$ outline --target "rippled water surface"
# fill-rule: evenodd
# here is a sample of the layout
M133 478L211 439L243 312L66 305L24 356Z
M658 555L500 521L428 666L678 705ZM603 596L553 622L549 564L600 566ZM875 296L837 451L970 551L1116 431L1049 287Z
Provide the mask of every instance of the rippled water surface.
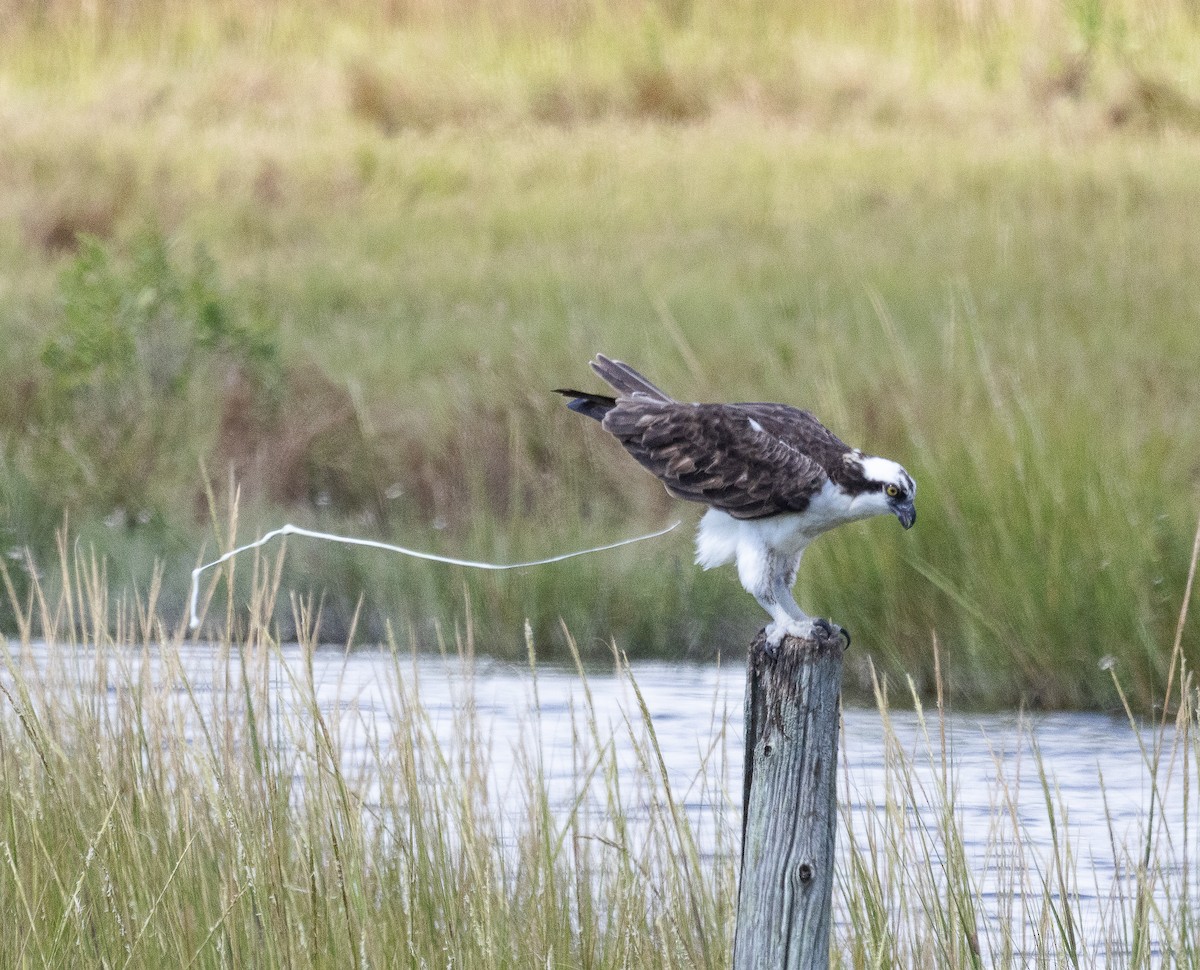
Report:
M928 852L935 871L945 846L936 833L945 802L938 785L948 783L985 930L1029 914L1013 901L1025 891L1054 900L1053 843L1070 848L1082 933L1095 935L1132 885L1130 871L1146 835L1152 795L1143 745L1149 743L1124 720L1093 714L949 714L943 724L907 710L845 709L840 780L843 855L852 834L861 843L889 812ZM550 803L566 811L577 788L578 750L576 732L589 709L604 739L611 741L633 801L644 778L636 768L648 734L630 679L610 672L589 672L585 685L576 671L540 668L535 676L526 668L479 660L470 673L459 660L318 651L311 661L318 703L336 729L347 774L370 773L378 748L389 742L399 684L413 690L447 751L458 745L463 705L473 705L486 746L491 792L498 811L521 813L529 752L539 752ZM635 663L632 669L676 797L686 808L710 859L736 845L741 799L743 668ZM107 704L121 705L128 683L150 678L167 684L183 681L153 654L132 654L98 678L95 657L34 649L23 661L88 691L106 683ZM1194 793L1187 798L1186 757L1160 773L1156 831L1166 833L1182 858L1197 831ZM199 646L185 649L183 663L192 694L220 704L235 692L239 661ZM283 712L306 672L299 649L287 648L264 661L265 682ZM911 785L897 786L897 752L908 768ZM1046 928L1028 924L1014 933L1019 941Z

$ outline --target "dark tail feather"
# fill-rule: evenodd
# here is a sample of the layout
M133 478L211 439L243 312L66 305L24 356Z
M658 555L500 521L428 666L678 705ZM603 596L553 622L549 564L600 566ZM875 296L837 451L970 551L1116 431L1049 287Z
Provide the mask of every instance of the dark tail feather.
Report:
M610 359L600 353L590 364L595 372L618 391L622 396L642 395L658 401L669 402L673 399L628 365L622 362Z
M558 388L554 392L573 399L568 404L569 409L599 421L603 421L604 416L617 404L614 397L570 389Z

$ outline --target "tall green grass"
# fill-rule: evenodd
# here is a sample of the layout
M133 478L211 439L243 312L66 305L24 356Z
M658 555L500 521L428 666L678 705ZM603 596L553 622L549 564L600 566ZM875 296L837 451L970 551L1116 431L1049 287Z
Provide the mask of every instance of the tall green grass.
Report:
M588 380L585 361L598 350L630 360L683 399L780 399L811 408L849 441L901 460L920 481L920 526L908 535L881 521L846 529L814 546L800 574L803 603L842 622L881 669L932 685L931 632L953 660L955 696L977 703L1116 707L1119 701L1098 662L1112 655L1139 706L1160 695L1195 515L1198 275L1197 28L1188 2L1019 4L514 4L89 6L8 4L0 172L0 533L20 588L51 558L61 524L106 559L113 588L146 584L163 561L163 609L177 616L198 551L229 548L234 538L207 518L241 491L242 538L289 521L483 559L523 559L601 543L686 514L547 389ZM558 622L565 619L587 656L605 657L611 636L633 654L704 656L741 650L761 617L728 571L702 576L691 567L687 527L661 544L512 577L488 578L293 542L286 582L324 599L326 636L342 639L361 600L363 629L382 640L389 622L432 644L434 627L471 610L484 650L519 657L527 616L545 650L567 650ZM52 348L109 329L114 305L124 308L132 354L96 366L137 378L64 393ZM194 366L169 396L153 393L158 333ZM247 358L269 357L270 379L255 379ZM79 281L99 276L106 303Z
M232 470L245 492L240 541L286 520L476 558L513 561L601 543L682 515L686 527L663 542L515 576L483 577L325 546L291 544L289 583L325 596L331 637L362 598L376 639L388 618L429 635L433 621L460 614L469 595L486 650L519 655L526 616L550 650L562 616L593 655L613 636L630 652L691 656L742 650L760 616L729 570L702 575L691 566L689 507L671 501L592 425L565 411L549 387L589 381L585 361L599 348L633 362L683 399L779 399L810 407L848 440L903 461L919 482L920 526L907 534L882 519L837 532L813 547L801 571L801 602L844 623L879 664L931 684L930 629L956 660L956 695L982 702L1085 706L1117 704L1099 660L1112 654L1142 705L1161 687L1196 513L1190 462L1198 447L1193 333L1199 208L1187 144L1146 157L1137 143L1074 159L1055 147L993 155L957 142L946 157L894 138L856 143L740 128L679 132L665 155L659 132L616 129L548 136L535 153L510 140L464 134L414 160L398 154L352 211L340 212L311 197L291 211L306 233L267 256L248 249L229 223L211 234L232 246L220 262L249 274L239 291L276 314L283 356L320 359L326 381L300 376L289 390L301 420L245 436L244 463L227 465L213 439L183 442L218 465L176 465L145 525L132 507L111 527L86 491L71 500L74 528L107 555L116 580L146 582L155 555L169 555L169 605L182 610L185 582L205 537L193 524L206 467L220 496ZM43 503L68 477L39 480L29 437L41 428L18 417L9 433L5 475L11 544L35 544L35 562L49 559L56 512ZM403 196L448 151L467 178L462 188L413 207ZM286 463L301 470L298 494L273 497L268 473ZM216 384L202 430L242 400ZM605 176L595 198L576 192L592 167ZM219 529L205 546L214 553L237 543ZM502 145L507 168L472 153ZM23 360L24 381L38 380L42 364ZM340 247L358 255L331 265L325 260ZM830 188L813 199L806 188L824 179Z
M33 660L30 639L5 647L0 677L1 909L6 926L5 966L594 966L720 967L727 949L733 870L702 871L688 823L663 787L661 758L637 724L638 779L617 778L614 747L587 702L574 715L575 792L565 810L548 802L537 709L513 758L525 809L519 818L500 814L503 799L488 787L489 740L473 703L469 639L452 644L464 671L455 691L452 741L422 700L417 665L406 651L392 647L386 742L369 733L365 768L348 768L343 740L347 711L321 703L312 670L315 617L296 605L304 646L298 667L281 663L278 644L261 621L212 647L213 684L192 682L185 654L199 649L152 619L152 603L142 604L110 636L95 615L104 613L104 584L92 560L73 561L69 596L23 604L26 630L37 612L50 636L46 665ZM259 594L269 599L273 584L265 576ZM626 816L637 811L639 822L632 834Z
M21 601L22 637L5 646L0 674L0 915L6 928L5 966L454 966L723 967L731 951L738 827L730 796L712 785L707 768L724 758L725 728L719 717L697 719L714 731L691 795L714 810L713 855L704 855L669 773L628 665L616 665L638 699L622 728L638 757L620 776L609 726L597 718L583 667L571 719L574 799L552 806L547 793L533 643L528 647L533 705L514 760L524 807L515 817L500 811L504 799L491 786L489 735L474 703L470 630L451 643L448 659L462 665L449 725L423 701L419 669L406 649L391 646L387 718L392 735L367 734L364 765L350 767L343 742L346 710L321 701L314 672L316 615L296 602L302 660L289 668L268 625L277 576L260 572L251 625L211 645L212 684L192 681L197 646L154 617L153 600L123 600L115 635L104 621L106 585L95 560L75 553L63 559L64 595ZM1045 855L1028 845L1029 818L1018 812L1012 769L998 753L986 860L970 857L956 804L957 774L940 682L936 713L918 715L925 748L912 753L893 724L888 690L877 682L876 706L884 729L883 786L867 794L879 807L863 813L844 803L833 953L836 967L1195 967L1192 833L1164 829L1161 799L1189 798L1200 763L1195 682L1177 652L1169 716L1156 725L1132 720L1154 797L1136 845L1112 840L1112 861L1124 875L1114 887L1094 886L1081 853L1105 848L1078 845L1052 771L1038 759L1046 818L1056 838ZM1098 908L1100 925L1083 925L1085 902L1097 891L1114 893ZM998 922L984 922L988 894L1008 900ZM28 638L36 615L49 638L43 646Z

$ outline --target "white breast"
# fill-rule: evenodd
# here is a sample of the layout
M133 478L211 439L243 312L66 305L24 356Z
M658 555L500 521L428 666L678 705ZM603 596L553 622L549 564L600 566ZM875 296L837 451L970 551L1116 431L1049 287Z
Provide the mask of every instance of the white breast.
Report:
M739 546L746 555L751 549L776 553L785 558L797 557L811 541L824 532L843 524L887 511L886 504L874 491L852 498L827 480L803 513L791 513L754 520L740 520L711 507L702 518L698 529L695 562L706 569L721 565L739 558Z
M701 520L697 534L696 563L707 569L753 554L770 551L787 558L798 556L817 533L810 532L805 526L806 513L792 513L755 520L740 520L716 509L709 509Z

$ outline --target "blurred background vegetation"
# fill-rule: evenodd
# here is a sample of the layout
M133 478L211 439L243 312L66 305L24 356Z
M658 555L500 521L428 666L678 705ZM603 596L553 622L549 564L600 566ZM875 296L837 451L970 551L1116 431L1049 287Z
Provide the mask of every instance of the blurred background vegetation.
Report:
M191 567L236 543L228 523L236 499L239 542L286 521L480 559L526 559L622 538L682 516L685 526L658 542L518 574L486 575L294 539L284 562L283 585L322 602L325 635L340 639L361 605L360 640L402 628L429 645L454 624L470 625L478 650L520 655L526 617L547 653L561 646L564 621L586 652L699 658L739 656L762 618L729 569L703 575L689 563L696 510L675 502L547 389L595 383L585 363L596 350L630 361L683 399L782 400L811 408L847 440L902 461L920 482L918 529L877 521L848 528L812 547L801 570L800 601L853 630L852 668L865 678L866 660L929 684L935 635L954 696L966 703L1105 707L1114 701L1106 660L1143 705L1161 693L1184 590L1200 495L1200 10L1198 0L660 0L398 0L0 3L0 525L13 610L26 602L31 571L55 572L60 543L98 551L112 589L142 596L162 569L161 611L181 616ZM1195 622L1183 632L1186 657L1200 650Z

